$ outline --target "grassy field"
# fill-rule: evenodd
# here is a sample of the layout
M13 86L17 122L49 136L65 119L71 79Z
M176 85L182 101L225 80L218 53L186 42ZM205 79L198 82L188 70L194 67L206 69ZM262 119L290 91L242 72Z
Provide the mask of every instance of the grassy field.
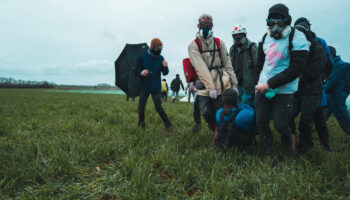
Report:
M337 153L335 156L323 150L314 132L315 147L307 154L288 160L282 151L283 161L272 169L270 160L264 155L262 147L258 139L258 146L242 151L232 149L226 152L216 150L210 143L212 135L203 123L201 132L197 134L190 133L190 129L193 124L191 104L184 103L178 104L165 103L163 106L175 128L172 134L166 133L161 120L155 111L150 98L146 110L146 132L137 127L137 101L125 102L125 95L56 93L43 90L12 90L0 89L0 199L16 198L21 199L291 199L350 199L350 138L343 133L332 116L328 122L331 145ZM276 144L280 143L278 134L274 133Z

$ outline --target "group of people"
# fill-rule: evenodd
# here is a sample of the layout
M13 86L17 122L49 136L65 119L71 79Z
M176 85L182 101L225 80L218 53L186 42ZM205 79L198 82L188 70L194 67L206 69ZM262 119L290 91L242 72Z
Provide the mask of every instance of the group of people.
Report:
M188 54L191 62L198 76L195 82L189 83L188 87L196 91L193 113L195 124L192 131L197 131L201 128L201 114L214 134L213 142L223 147L238 146L243 147L249 145L254 141L256 134L260 135L260 140L266 149L266 153L274 160L278 160L278 152L274 144L269 122L273 120L274 127L281 136L281 142L289 157L295 156L297 152L304 153L313 147L312 136L313 123L322 145L327 151L331 151L329 140L329 133L326 123L328 114L332 112L346 134L350 136L350 117L345 105L346 99L350 92L350 64L342 61L336 54L335 48L329 46L311 30L311 24L308 19L301 17L291 26L292 18L289 13L289 9L283 4L276 4L269 9L266 21L267 25L267 31L257 45L247 38L247 29L241 25L234 26L232 33L234 43L228 51L224 42L220 39L213 36L213 17L207 14L200 15L197 26L198 30L196 37L188 47ZM138 69L136 73L141 77L141 91L138 110L139 114L139 125L144 128L144 111L148 96L151 94L156 110L162 118L167 131L172 131L173 127L161 105L161 74L166 75L169 71L168 64L160 54L163 46L160 40L156 38L151 41L150 50L139 57L137 64ZM300 120L297 131L295 120L300 112Z
M188 92L188 102L190 102L191 95L193 99L195 98L196 90L195 86L194 88L194 83L188 83L185 89L178 73L176 76L171 82L170 87L171 85L172 97L172 102L175 103L175 102L179 103L179 94L181 87L185 92L186 95ZM167 98L169 90L168 83L167 85L166 79L163 79L161 83L161 92L162 100L163 102L167 102Z

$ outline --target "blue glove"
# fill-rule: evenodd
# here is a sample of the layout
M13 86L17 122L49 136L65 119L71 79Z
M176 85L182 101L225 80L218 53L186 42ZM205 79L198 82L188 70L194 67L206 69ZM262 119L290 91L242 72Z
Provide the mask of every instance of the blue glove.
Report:
M265 97L269 99L272 99L276 94L275 90L270 88L269 90L265 92Z

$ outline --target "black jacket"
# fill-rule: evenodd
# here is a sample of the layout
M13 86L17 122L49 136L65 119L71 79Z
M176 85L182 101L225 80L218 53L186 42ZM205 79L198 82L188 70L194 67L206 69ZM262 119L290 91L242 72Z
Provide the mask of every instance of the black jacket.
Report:
M172 80L171 85L171 90L177 92L180 90L180 85L182 88L183 91L184 89L184 87L182 81L181 82L180 78L176 78Z
M319 42L314 41L310 47L310 49L306 66L301 74L299 82L298 91L299 95L320 95L322 91L323 87L322 78L322 74L324 71L326 66L327 60L327 55L322 46Z

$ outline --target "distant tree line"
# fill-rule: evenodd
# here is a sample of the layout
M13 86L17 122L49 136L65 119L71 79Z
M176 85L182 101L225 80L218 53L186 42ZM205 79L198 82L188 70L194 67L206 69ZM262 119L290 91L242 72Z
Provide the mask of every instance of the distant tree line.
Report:
M43 81L39 82L37 81L33 81L17 80L12 78L0 77L0 88L54 88L56 84L51 82Z

